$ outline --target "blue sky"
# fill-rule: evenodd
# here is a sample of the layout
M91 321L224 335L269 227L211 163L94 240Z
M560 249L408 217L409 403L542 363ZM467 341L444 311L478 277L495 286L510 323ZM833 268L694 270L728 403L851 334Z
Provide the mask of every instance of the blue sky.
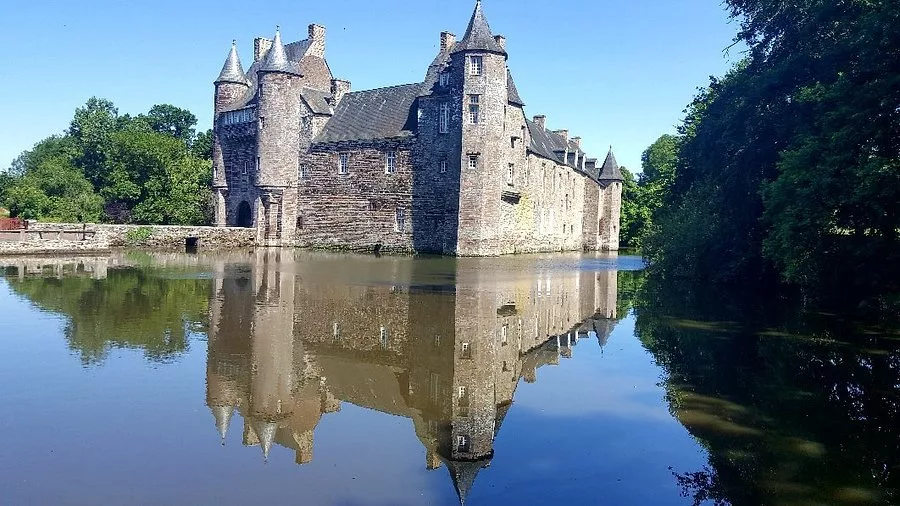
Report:
M288 42L305 38L309 22L327 26L327 61L336 77L351 80L354 91L420 81L438 49L439 33L444 29L463 36L475 0L337 0L322 2L289 0L235 1L156 0L152 2L111 0L32 0L6 10L0 21L0 79L5 90L3 104L5 121L0 122L0 169L44 137L65 130L75 108L94 95L111 99L122 113L141 113L158 103L169 103L194 111L204 129L211 125L213 84L234 38L246 68L252 61L252 41L255 36L271 37L277 24ZM483 0L494 33L508 37L509 64L526 105L526 115L546 114L549 129L564 129L582 137L586 152L601 158L611 144L621 165L638 170L641 152L661 134L673 131L698 86L705 85L710 75L722 75L740 55L738 49L725 53L737 29L719 0L597 0L591 1Z

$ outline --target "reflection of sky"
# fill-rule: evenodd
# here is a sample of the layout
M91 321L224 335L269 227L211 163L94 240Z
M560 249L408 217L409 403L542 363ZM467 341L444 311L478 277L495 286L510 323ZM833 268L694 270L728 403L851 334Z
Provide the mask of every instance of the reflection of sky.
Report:
M373 412L344 403L340 412L325 415L316 429L313 462L297 467L292 451L275 445L266 464L259 447L241 446L242 417L234 416L225 447L220 446L212 415L206 405L206 348L203 335L192 335L189 350L169 364L149 363L141 351L113 349L103 365L85 368L64 340L65 318L37 311L29 302L12 296L6 283L0 283L0 400L0 503L87 504L218 504L451 505L457 502L447 470L426 471L425 451L408 419ZM684 429L668 415L657 369L633 336L633 319L620 321L602 355L596 340L583 340L575 347L573 359L539 369L537 384L520 382L513 405L500 430L491 467L480 471L467 504L683 504L668 466L683 471L700 469L706 460Z

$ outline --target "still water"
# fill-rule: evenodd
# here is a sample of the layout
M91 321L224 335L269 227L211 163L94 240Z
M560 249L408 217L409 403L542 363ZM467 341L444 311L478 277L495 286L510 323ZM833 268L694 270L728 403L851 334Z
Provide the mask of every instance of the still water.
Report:
M193 256L135 253L94 258L0 259L0 504L270 504L349 505L558 504L889 504L900 499L900 336L891 330L857 327L832 316L798 319L758 301L732 301L726 296L667 291L645 285L638 257L562 255L488 259L396 258L266 251Z

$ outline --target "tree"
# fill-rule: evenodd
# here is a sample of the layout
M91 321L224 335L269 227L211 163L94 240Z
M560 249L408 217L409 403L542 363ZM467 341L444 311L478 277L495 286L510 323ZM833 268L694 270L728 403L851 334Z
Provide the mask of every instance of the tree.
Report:
M72 138L80 152L77 164L82 170L87 178L94 184L95 188L99 188L106 162L106 152L110 138L118 127L118 111L110 100L91 97L83 107L76 109L75 114L67 134Z
M191 151L195 157L206 160L212 160L213 140L213 133L211 129L207 130L208 131L198 133L191 144Z
M191 143L194 138L194 128L198 122L196 116L189 111L169 104L161 104L159 105L154 105L147 114L141 117L153 131L171 136L184 142L186 145Z
M45 159L40 165L13 183L5 193L5 199L13 216L46 221L59 221L96 222L100 220L103 203L102 198L95 194L90 183L70 161L63 158L55 157Z

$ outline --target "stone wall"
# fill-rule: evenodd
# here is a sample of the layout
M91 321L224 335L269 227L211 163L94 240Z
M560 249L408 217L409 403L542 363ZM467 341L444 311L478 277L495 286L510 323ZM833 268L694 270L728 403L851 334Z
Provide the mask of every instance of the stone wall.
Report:
M17 243L22 250L32 249L43 243L57 251L90 251L126 247L137 247L145 249L172 250L184 251L187 238L194 237L198 239L197 249L231 249L255 246L254 230L239 228L184 226L153 226L88 224L85 229L96 232L94 238L86 241L50 241ZM85 226L81 224L65 224L30 222L29 226L32 231L51 230L81 232Z

